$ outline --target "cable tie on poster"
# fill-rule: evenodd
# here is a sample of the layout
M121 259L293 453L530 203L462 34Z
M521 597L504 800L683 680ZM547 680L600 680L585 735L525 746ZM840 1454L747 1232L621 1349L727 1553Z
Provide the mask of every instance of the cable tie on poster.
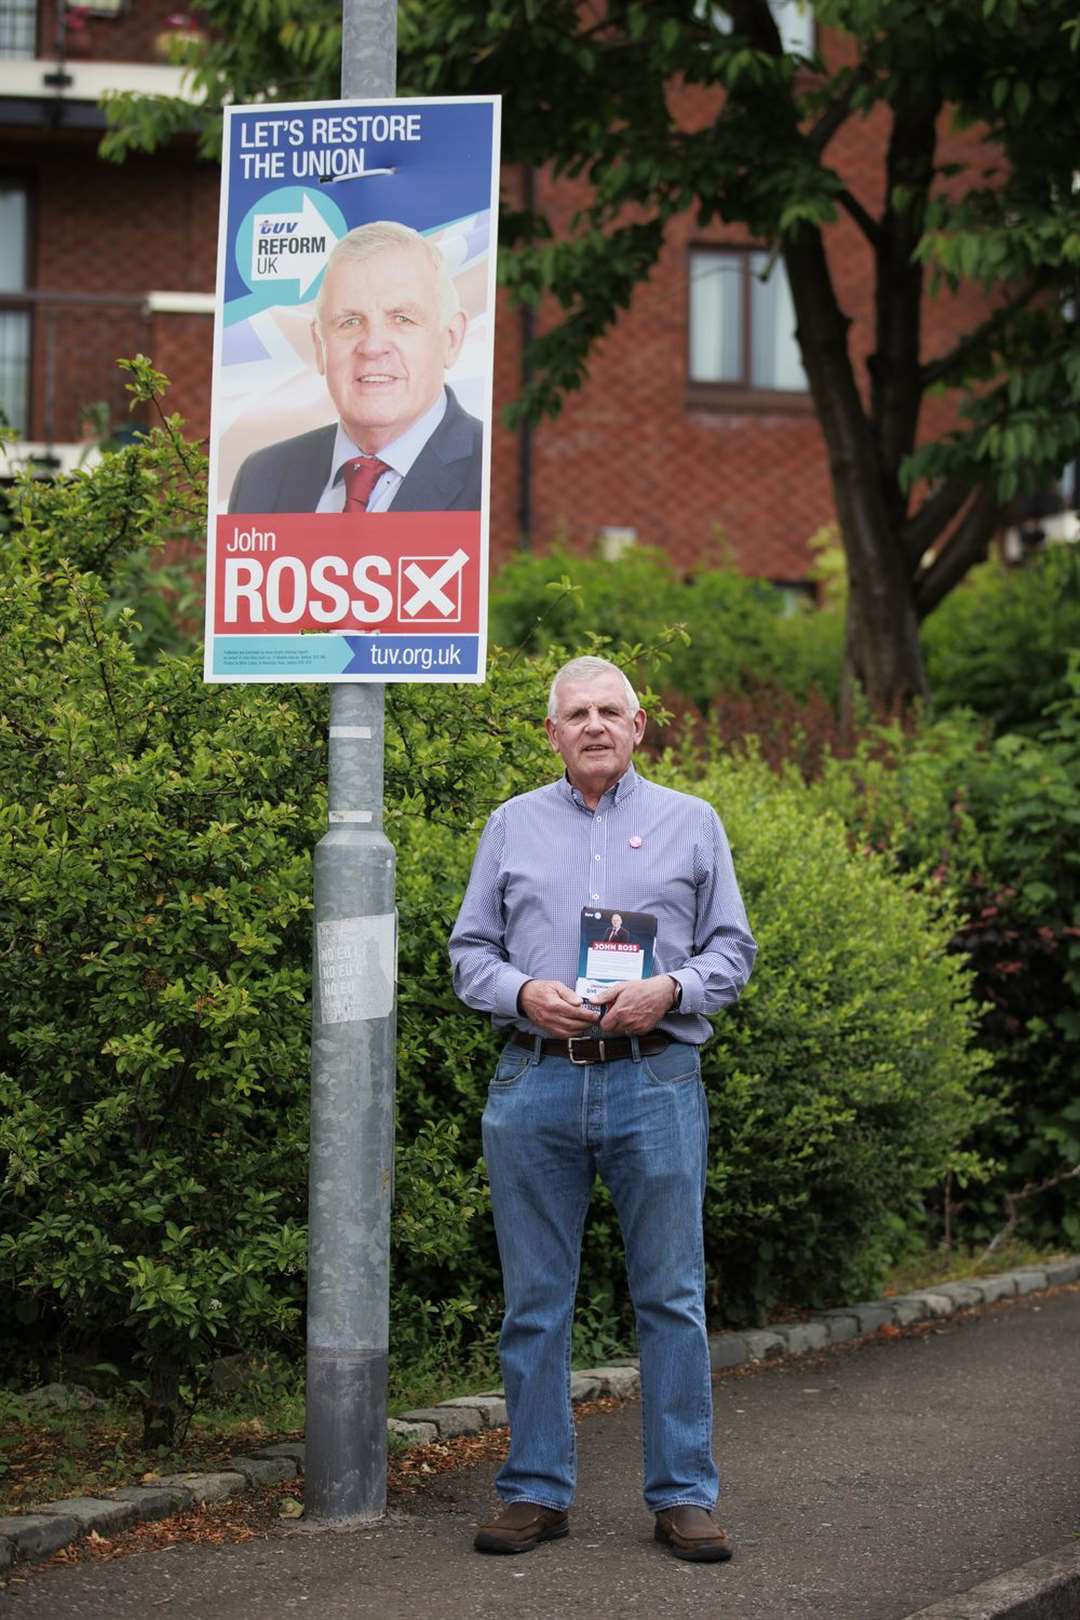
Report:
M396 166L367 169L357 173L347 173L339 175L327 174L319 174L320 185L338 184L378 176L394 176L397 172Z

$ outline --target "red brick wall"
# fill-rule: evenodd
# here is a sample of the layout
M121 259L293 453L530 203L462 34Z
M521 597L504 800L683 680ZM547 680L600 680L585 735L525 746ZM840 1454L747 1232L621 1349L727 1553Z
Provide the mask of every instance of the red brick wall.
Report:
M119 17L95 17L76 10L65 17L64 46L67 55L78 60L125 62L150 62L162 59L155 50L155 40L160 33L171 31L167 20L188 10L183 3L173 3L169 0L128 0L127 8ZM48 57L57 53L57 28L55 6L48 0L39 5L38 53Z
M20 168L31 189L36 244L30 279L32 289L73 296L40 302L35 312L30 437L72 442L81 436L81 409L89 403L106 399L115 421L126 421L128 397L115 359L142 351L175 380L168 404L188 417L194 433L207 432L211 346L210 316L146 315L143 301L151 291L213 292L215 271L218 175L213 166L195 163L189 152L133 159L119 167L99 161L92 139L28 143Z

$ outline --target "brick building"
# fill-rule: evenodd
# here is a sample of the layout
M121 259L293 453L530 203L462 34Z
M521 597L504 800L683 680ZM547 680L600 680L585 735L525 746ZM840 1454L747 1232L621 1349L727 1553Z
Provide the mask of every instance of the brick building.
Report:
M117 356L143 351L173 380L170 401L197 434L207 433L218 188L217 168L196 160L193 143L177 140L166 153L109 165L96 152L104 120L96 99L105 88L175 93L181 75L161 60L169 30L184 25L163 0L90 0L78 5L0 0L0 403L20 434L19 452L49 467L69 467L83 455L92 423L129 421ZM762 283L763 254L737 229L696 233L689 218L669 232L662 264L593 356L587 386L568 400L560 420L529 429L494 428L492 542L496 562L524 540L540 546L558 534L580 545L603 533L660 546L683 568L725 543L744 572L804 589L809 563L806 540L833 516L826 459L794 343L790 302L781 265ZM842 302L853 318L855 354L864 356L871 334L870 257L853 224L839 222L830 241ZM836 159L867 206L880 202L880 146L874 121L852 124L836 141ZM504 306L496 330L496 411L519 390L527 317ZM508 172L507 191L529 184L557 227L576 206L572 185ZM941 301L926 307L935 347L947 347L954 311ZM813 22L789 0L775 0L798 38Z

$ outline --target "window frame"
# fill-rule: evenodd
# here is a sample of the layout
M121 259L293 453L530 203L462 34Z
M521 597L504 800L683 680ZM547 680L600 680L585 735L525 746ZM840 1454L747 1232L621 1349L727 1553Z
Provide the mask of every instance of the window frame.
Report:
M685 367L687 404L694 407L730 410L801 414L813 412L814 407L808 379L803 389L773 388L752 381L753 304L753 273L751 267L753 256L766 251L761 244L742 241L726 243L691 241L686 250L686 290ZM739 319L740 376L737 380L726 381L698 378L693 375L693 344L692 281L695 256L725 257L740 260Z
M24 441L32 438L34 402L35 336L36 325L31 294L35 258L34 249L36 241L36 198L30 175L10 170L0 170L0 187L21 191L25 200L25 230L23 248L22 288L0 289L0 314L20 314L25 317L27 340L26 344L27 366L23 404L24 422L14 427Z

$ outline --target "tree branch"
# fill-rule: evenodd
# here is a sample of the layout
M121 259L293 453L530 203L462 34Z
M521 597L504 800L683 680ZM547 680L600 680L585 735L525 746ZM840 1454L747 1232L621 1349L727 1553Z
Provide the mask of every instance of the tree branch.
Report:
M837 199L859 227L875 251L881 246L882 234L879 224L868 211L847 188L837 193Z
M1048 285L1047 277L1035 276L989 318L960 341L951 351L935 360L930 361L922 368L921 385L924 390L943 380L973 354L993 340L1019 310L1025 307L1037 293Z
M971 477L956 475L943 481L905 525L901 534L901 541L910 570L914 573L926 551L961 510L972 493Z
M930 567L917 578L915 586L915 610L920 623L984 555L995 529L999 526L1002 510L992 486L984 485L978 492L969 510L956 530L939 551Z
M824 112L806 136L806 144L819 156L850 115L854 98L858 90L872 81L875 75L874 70L870 63L864 61L852 75L844 91Z
M914 253L923 229L926 201L933 174L940 97L913 91L897 97L886 157L886 196L875 249L875 349L868 359L872 410L879 451L884 493L894 526L901 527L906 517L907 498L900 479L901 467L914 446L923 391L920 369L921 317L924 270ZM907 204L896 205L901 190L910 194Z
M1029 1182L1016 1194L1006 1194L1004 1200L1008 1218L1005 1226L992 1238L979 1258L979 1263L996 1250L1003 1240L1010 1236L1018 1222L1018 1205L1029 1198L1070 1180L1080 1177L1080 1164L1057 1173L1037 1184Z

